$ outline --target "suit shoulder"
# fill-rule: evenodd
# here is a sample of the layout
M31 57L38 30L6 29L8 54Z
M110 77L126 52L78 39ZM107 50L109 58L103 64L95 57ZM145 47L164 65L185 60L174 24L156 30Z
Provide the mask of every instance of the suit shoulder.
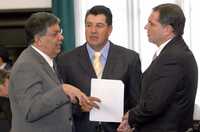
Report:
M57 58L60 59L64 59L74 57L79 55L81 51L82 49L83 51L84 46L80 46L78 47L77 47L69 51L61 53Z
M126 55L131 56L129 55L135 56L139 56L139 54L135 51L121 46L117 45L113 45L113 49L119 53L119 54Z
M194 57L193 54L189 48L186 44L187 43L179 43L177 44L172 48L171 49L169 52L169 56L172 56L178 59L178 60L182 60L189 59L189 60Z

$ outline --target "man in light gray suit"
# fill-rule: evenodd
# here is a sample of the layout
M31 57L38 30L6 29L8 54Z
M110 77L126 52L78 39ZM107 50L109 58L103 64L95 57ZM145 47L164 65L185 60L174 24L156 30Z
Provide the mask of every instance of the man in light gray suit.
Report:
M61 83L57 76L56 71L53 67L53 58L57 56L60 51L61 47L61 43L64 38L61 31L59 24L59 19L52 14L44 12L40 12L32 15L27 21L25 28L28 43L31 44L28 48L23 51L17 60L12 70L11 75L9 87L9 97L11 102L12 116L12 132L72 132L71 102L75 103L79 102L80 105L87 105L89 101L86 95L79 90L79 89L68 84L61 84Z

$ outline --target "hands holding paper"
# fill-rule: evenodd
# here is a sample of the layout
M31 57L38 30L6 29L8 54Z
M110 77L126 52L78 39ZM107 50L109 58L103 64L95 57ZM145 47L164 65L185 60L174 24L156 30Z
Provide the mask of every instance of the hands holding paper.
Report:
M81 107L82 111L85 112L91 112L89 111L93 108L95 108L99 109L99 107L97 103L98 101L100 104L101 100L99 98L95 97L88 97L89 101L87 104L82 104Z
M88 112L94 107L98 109L99 109L99 107L96 102L101 102L99 98L95 97L89 97L84 94L81 90L72 85L68 84L63 84L62 86L65 94L67 94L70 98L71 102L75 104L76 103L80 103L78 104L82 107L81 108L84 112Z
M117 130L117 132L133 132L134 128L131 128L128 122L128 118L129 114L128 111L123 117L122 121L118 127Z

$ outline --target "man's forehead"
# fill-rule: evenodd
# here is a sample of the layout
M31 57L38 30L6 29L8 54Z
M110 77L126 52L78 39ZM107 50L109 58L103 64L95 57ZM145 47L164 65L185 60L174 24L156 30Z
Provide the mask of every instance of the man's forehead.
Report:
M159 21L159 17L160 13L157 11L153 11L149 17L149 21L154 22L158 22Z
M106 19L105 15L101 14L96 15L90 14L92 15L88 15L86 21L92 21L90 22L95 21L105 22L106 20Z

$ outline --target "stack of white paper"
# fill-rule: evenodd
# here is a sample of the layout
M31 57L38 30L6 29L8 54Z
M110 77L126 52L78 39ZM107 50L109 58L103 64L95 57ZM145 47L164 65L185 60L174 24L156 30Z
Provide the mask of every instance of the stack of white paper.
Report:
M121 80L117 80L99 79L92 79L91 82L91 96L96 97L98 97L101 101L101 103L98 103L100 108L100 109L93 108L90 112L90 121L112 122L122 122L124 103L124 85L122 81Z

